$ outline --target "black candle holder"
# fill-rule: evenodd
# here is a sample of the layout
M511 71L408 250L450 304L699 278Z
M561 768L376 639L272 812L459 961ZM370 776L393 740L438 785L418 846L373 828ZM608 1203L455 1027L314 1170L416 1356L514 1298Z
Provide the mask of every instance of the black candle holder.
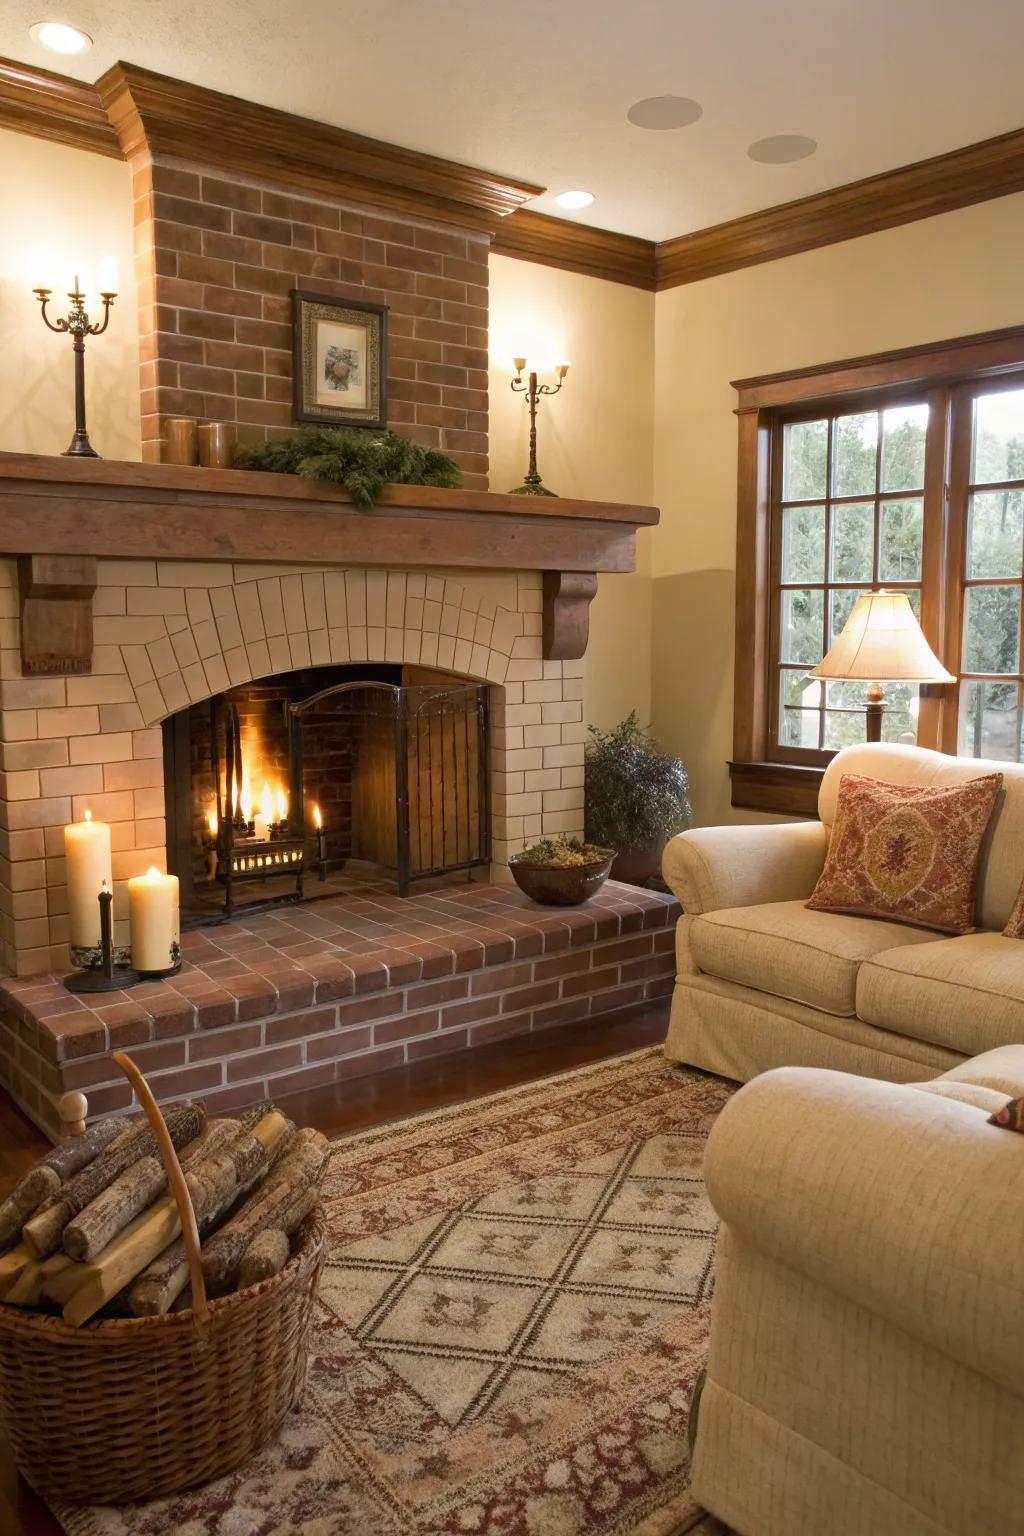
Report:
M145 978L128 965L117 964L112 939L112 913L113 895L104 882L98 896L100 915L100 943L97 963L65 979L65 988L74 994L89 994L123 990L139 984ZM73 950L72 954L82 954L80 950Z
M33 290L40 303L42 318L51 331L72 335L74 354L75 409L75 428L69 447L63 456L100 457L90 444L86 428L85 386L84 381L85 336L100 336L108 327L110 310L116 296L115 292L105 291L100 294L104 306L102 322L91 323L85 307L85 297L79 289L79 279L75 276L75 289L66 295L71 302L68 316L52 322L46 314L52 290L41 286Z
M513 392L525 394L530 417L528 470L521 485L514 488L510 494L524 494L553 497L557 494L543 486L537 464L537 410L541 396L553 396L561 390L568 370L568 364L559 364L555 370L558 380L557 385L538 384L538 374L533 370L525 381L521 375L526 366L526 358L514 358L516 373L511 385Z
M327 852L326 831L322 826L317 828L317 856L319 880L324 883L327 878L328 863Z

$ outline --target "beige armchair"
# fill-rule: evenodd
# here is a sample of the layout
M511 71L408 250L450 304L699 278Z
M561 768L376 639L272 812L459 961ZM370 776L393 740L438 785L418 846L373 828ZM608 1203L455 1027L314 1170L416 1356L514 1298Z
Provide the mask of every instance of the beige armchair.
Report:
M665 1053L670 1058L743 1081L780 1064L838 1069L906 1083L940 1074L979 1052L1024 1040L1024 941L1001 935L1024 874L1024 766L958 759L916 748L878 744L847 748L830 763L821 785L818 821L691 830L673 839L665 849L664 876L684 908L676 936L677 976ZM1004 786L984 845L978 883L977 932L954 938L892 922L806 909L824 863L841 777L848 771L894 782L949 785L993 770L1004 773Z
M828 1071L787 1068L767 1073L741 1090L722 1113L707 1145L706 1178L711 1200L721 1219L708 1375L699 1408L693 1470L695 1497L740 1536L1005 1536L1024 1529L1024 1138L988 1124L990 1110L1024 1091L1024 1046L991 1051L924 1085L896 1085Z

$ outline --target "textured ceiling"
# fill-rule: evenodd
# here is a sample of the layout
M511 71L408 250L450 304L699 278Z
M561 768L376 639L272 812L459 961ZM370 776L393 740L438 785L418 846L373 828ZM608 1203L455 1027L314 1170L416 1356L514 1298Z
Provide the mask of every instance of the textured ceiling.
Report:
M538 182L551 190L530 206L557 214L553 193L583 187L597 198L578 221L661 240L1024 126L1024 4L1016 0L771 0L422 0L134 0L8 0L0 10L0 54L94 81L117 58L399 144ZM640 130L624 114L635 100L665 92L693 97L704 109L695 125L665 133ZM92 34L95 47L79 58L60 58L30 41L28 26L44 19L66 20ZM811 158L789 165L754 164L745 153L751 142L775 134L809 134L821 147Z

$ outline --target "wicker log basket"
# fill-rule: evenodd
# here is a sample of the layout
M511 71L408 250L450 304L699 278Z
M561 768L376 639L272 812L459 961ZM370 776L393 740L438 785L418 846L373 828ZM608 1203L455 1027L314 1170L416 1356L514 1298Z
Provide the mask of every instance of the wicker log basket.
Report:
M0 1417L20 1472L43 1497L59 1502L116 1504L150 1498L206 1483L240 1466L270 1440L301 1395L305 1378L307 1334L325 1250L325 1225L318 1206L300 1227L293 1253L283 1269L269 1279L209 1303L206 1297L195 1216L178 1160L155 1100L134 1063L119 1057L154 1130L179 1212L189 1265L193 1309L159 1316L99 1321L75 1329L59 1319L0 1304Z

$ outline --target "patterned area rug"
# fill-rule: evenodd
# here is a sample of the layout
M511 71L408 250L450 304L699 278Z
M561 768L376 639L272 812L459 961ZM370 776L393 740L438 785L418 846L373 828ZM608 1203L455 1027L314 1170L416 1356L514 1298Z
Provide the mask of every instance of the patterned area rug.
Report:
M692 1387L705 1355L716 1221L703 1190L701 1167L707 1133L731 1091L726 1083L666 1064L660 1050L649 1050L337 1142L325 1191L332 1246L322 1285L305 1398L275 1443L241 1472L195 1492L133 1508L58 1509L70 1536L519 1536L718 1536L723 1527L703 1515L690 1496L686 1422Z

